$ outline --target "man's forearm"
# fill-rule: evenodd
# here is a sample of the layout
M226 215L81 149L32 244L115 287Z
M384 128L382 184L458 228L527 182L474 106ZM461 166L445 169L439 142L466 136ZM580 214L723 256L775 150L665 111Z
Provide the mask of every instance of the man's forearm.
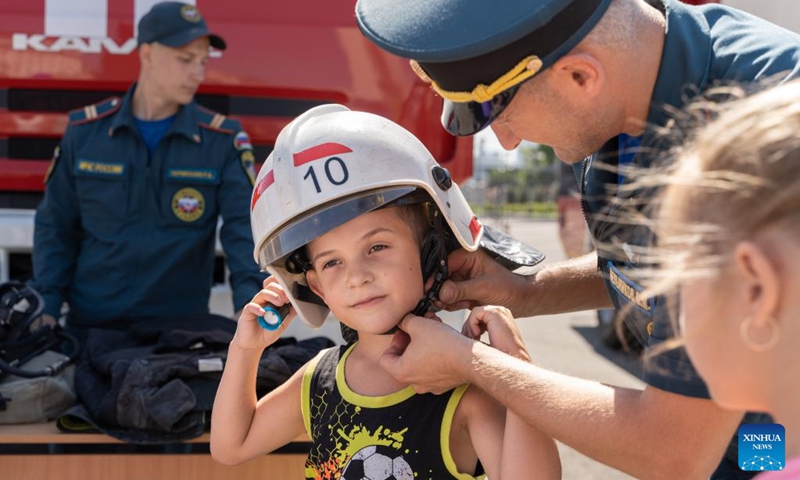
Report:
M525 303L526 309L520 312L514 311L515 316L524 317L608 308L612 306L611 302L601 276L597 269L597 254L593 252L578 258L565 261L544 268L532 276L529 284L530 296L536 296Z
M651 387L644 391L613 387L552 372L513 358L477 342L472 349L472 364L468 372L463 372L468 380L490 394L514 412L546 434L598 461L640 478L707 478L719 461L741 415L722 411L709 400L689 398L663 392ZM654 391L659 393L659 400L652 401Z

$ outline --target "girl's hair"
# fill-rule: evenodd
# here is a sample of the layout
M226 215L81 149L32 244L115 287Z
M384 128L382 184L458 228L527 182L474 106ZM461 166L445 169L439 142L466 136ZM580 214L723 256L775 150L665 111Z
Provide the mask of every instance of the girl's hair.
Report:
M681 283L695 278L716 279L731 259L736 244L770 228L780 228L800 238L800 79L775 87L772 79L756 85L718 87L707 92L674 117L674 123L660 132L674 147L665 153L658 166L626 172L636 179L620 188L622 193L613 200L623 212L615 228L621 233L632 228L651 229L656 244L641 247L635 252L644 268L628 273L644 285L646 299L665 294L673 323L677 323L676 294ZM647 352L650 357L682 344L682 339L677 338ZM608 256L620 251L620 241L598 245ZM625 189L635 194L626 200Z
M638 268L624 272L644 287L643 298L664 296L674 332L678 332L678 289L682 283L697 278L717 279L732 257L731 253L738 242L749 239L768 228L780 228L800 239L800 79L778 85L775 77L750 84L717 86L696 97L685 109L666 112L672 119L667 125L655 129L656 144L638 149L659 149L660 153L649 152L656 160L648 167L624 167L596 162L592 164L595 168L623 174L632 181L609 187L611 209L618 211L613 217L598 215L610 224L602 234L604 240L595 244L599 253L623 263L635 257ZM683 338L679 335L646 351L646 360L683 344ZM654 240L645 246L634 240L647 235ZM631 312L623 308L618 314L627 315Z
M678 153L676 162L663 174L648 179L647 173L642 173L639 183L662 188L654 205L653 227L657 240L654 256L660 271L655 282L650 282L651 288L663 291L673 289L683 280L700 277L714 277L727 262L735 244L767 229L777 227L790 231L800 238L800 79L747 97L742 88L726 88L727 93L739 99L718 104L711 101L693 103L694 116L715 117L710 123L695 130L694 136Z

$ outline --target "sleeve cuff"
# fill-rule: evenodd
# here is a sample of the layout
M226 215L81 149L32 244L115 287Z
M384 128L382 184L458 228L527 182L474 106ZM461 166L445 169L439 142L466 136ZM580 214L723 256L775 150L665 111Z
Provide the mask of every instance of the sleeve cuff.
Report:
M61 311L63 303L63 299L60 295L52 294L41 295L44 301L44 306L43 313L50 315L57 319L61 317Z
M669 392L696 398L710 398L708 388L693 366L687 355L684 346L663 351L648 358L644 361L643 374L643 381L652 386ZM651 341L648 345L648 350L656 349L660 342L652 342L652 336Z
M253 282L247 282L244 284L236 287L232 287L232 294L234 313L244 308L245 305L251 301L255 294L259 292L261 284L260 282L255 281Z

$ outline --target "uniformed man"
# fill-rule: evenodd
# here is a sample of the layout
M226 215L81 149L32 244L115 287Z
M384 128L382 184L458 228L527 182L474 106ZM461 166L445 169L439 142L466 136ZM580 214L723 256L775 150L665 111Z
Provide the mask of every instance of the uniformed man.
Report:
M249 220L249 202L254 177L252 145L239 122L196 105L193 98L204 76L210 46L223 51L227 46L221 37L209 32L205 21L195 6L177 2L158 3L138 23L138 53L141 65L138 79L122 98L113 98L69 113L69 124L47 174L45 196L36 213L33 256L34 284L44 298L46 315L59 318L63 303L68 304L67 328L73 332L90 327L123 327L131 322L170 316L208 313L218 218L224 219L219 234L229 268L234 310L238 312L259 289L263 278L251 256L253 245Z
M359 26L368 38L387 51L411 59L412 67L444 101L442 124L454 135L470 135L490 126L503 146L512 150L522 139L552 146L560 159L576 166L585 212L594 239L602 245L625 241L627 247L548 267L527 280L509 274L480 253L455 252L450 259L451 270L461 281L444 283L439 298L451 308L483 304L504 304L520 317L608 307L610 294L615 307L629 313L630 324L651 349L673 335L662 299L643 298L641 285L622 272L640 267L636 249L649 243L649 234L616 221L614 195L630 195L615 187L629 181L622 165L649 166L665 147L658 132L689 100L713 86L733 82L753 82L770 76L775 83L796 77L800 71L800 36L730 7L712 4L694 8L672 0L404 0L358 0L356 10ZM479 343L474 345L438 324L410 317L401 327L411 336L407 349L399 341L383 363L401 381L414 384L418 390L439 391L459 383L476 383L548 434L595 459L640 478L709 478L750 478L738 469L735 447L720 461L743 413L724 411L709 400L707 389L681 349L670 350L645 363L644 391L610 387L557 374L511 360ZM613 168L598 168L598 160L610 164Z

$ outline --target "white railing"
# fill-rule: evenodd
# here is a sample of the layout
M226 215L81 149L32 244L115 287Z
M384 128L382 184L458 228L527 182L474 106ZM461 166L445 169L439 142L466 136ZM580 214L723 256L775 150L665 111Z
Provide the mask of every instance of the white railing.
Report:
M9 281L10 255L16 253L31 254L32 248L35 210L7 209L0 209L0 282Z

